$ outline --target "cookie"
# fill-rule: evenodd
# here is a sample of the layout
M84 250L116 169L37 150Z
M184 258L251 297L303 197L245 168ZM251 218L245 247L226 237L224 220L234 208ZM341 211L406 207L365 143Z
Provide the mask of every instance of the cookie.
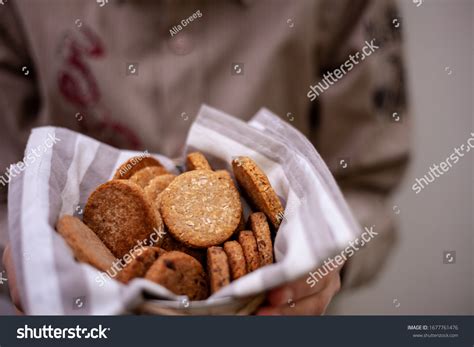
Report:
M238 241L242 247L247 266L247 272L249 273L256 270L261 266L260 261L260 255L258 249L257 243L252 231L244 230L239 233L238 237Z
M261 212L252 213L249 218L249 224L252 231L254 235L256 240L261 262L261 266L272 264L274 260L273 255L273 246L272 242L270 229L265 214Z
M165 223L173 237L188 246L196 248L205 248L223 243L231 236L238 226L241 217L242 209L239 193L233 184L226 178L210 170L194 170L182 174L176 177L166 189L161 194L160 210Z
M138 249L131 253L131 260L122 270L117 273L116 279L123 283L127 284L130 281L135 278L144 277L147 271L158 258L162 255L166 253L166 251L160 248L156 247L144 247Z
M188 171L195 170L212 170L212 169L209 163L203 154L199 152L188 153L186 160L186 164Z
M168 174L168 172L164 167L152 166L150 167L146 167L134 173L129 179L131 181L139 185L140 187L145 188L153 179L162 175Z
M273 189L266 175L257 165L253 160L248 157L241 156L233 160L232 164L234 175L237 181L258 211L264 212L276 230L279 226L281 221L281 217L284 211L281 203L277 195Z
M228 260L227 256L222 247L213 246L207 249L207 267L209 279L211 294L216 292L230 283L230 272Z
M80 220L70 215L63 215L58 221L56 227L57 231L61 235L72 250L75 257L78 261L87 263L102 271L106 272L113 264L116 259L110 251L91 229Z
M177 295L184 295L188 296L190 300L205 300L208 296L208 287L206 279L206 275L202 266L198 261L189 255L178 251L170 251L159 257L146 273L145 278L161 285Z
M239 223L235 232L239 232L243 230L245 230L246 227L245 222L245 218L243 213L242 211L241 217Z
M150 181L149 182L144 189L145 194L150 201L156 202L157 199L159 195L172 181L177 176L170 174L163 174L156 177L155 177Z
M114 175L113 179L127 179L129 178L138 171L146 167L150 167L154 166L158 167L162 167L162 164L157 160L152 157L148 156L136 156L129 159L118 168Z
M160 246L163 249L167 251L180 251L189 255L190 255L200 262L203 265L205 265L206 255L206 249L201 249L191 248L173 238L168 232L164 237L162 242Z
M243 276L247 273L246 267L247 267L245 258L242 247L237 241L228 241L224 243L224 250L227 256L232 280L235 280Z
M227 170L216 170L215 172L221 177L227 179L231 185L235 187L234 181L233 180L230 174ZM238 232L242 230L245 230L245 219L243 211L243 207L239 223L235 231L233 232Z
M158 211L146 197L142 189L136 184L128 180L113 180L99 186L90 196L84 209L83 219L85 224L91 228L116 257L121 258L133 248L140 241L149 239L151 234L160 232L164 230L163 222Z

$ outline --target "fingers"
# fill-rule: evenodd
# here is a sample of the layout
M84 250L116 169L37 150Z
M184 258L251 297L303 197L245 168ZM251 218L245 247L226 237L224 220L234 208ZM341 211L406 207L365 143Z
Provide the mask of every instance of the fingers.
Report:
M3 257L3 262L5 266L8 276L8 282L10 293L12 300L13 304L16 306L17 310L21 311L21 305L18 288L17 289L17 284L14 267L11 254L11 249L9 244L4 250Z
M324 283L324 287L318 287L319 291L314 289L312 294L308 296L303 296L299 299L294 300L285 296L288 292L287 290L289 286L283 288L278 292L272 293L274 302L269 302L270 306L261 308L257 314L260 315L320 315L324 313L332 298L340 289L340 280L339 273L334 273L334 275L328 276L326 281ZM299 290L298 294L309 293L300 288L300 281L297 283L295 283L292 288ZM279 304L275 305L277 295L279 295L278 300Z
M318 281L317 284L312 287L306 282L306 277L300 279L289 284L275 289L269 292L267 296L267 300L271 306L278 306L282 305L287 304L290 300L294 302L317 293L321 291L332 281L334 276L340 277L338 271L332 273Z
M332 298L336 293L335 289L330 286L320 292L308 297L302 299L296 302L290 302L285 305L278 306L274 307L265 307L259 310L258 315L320 315L324 314Z

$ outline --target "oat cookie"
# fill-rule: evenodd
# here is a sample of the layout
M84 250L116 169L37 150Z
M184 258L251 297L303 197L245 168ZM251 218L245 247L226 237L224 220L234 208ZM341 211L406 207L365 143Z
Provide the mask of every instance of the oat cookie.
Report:
M250 227L255 237L261 261L261 267L273 263L273 246L272 242L270 229L265 214L260 212L250 214L249 221Z
M189 255L178 251L170 251L159 257L157 261L153 264L147 272L145 278L163 286L174 293L180 295L184 295L188 296L190 300L203 300L207 298L208 294L208 287L206 279L206 275L202 266L198 261Z
M247 266L247 272L249 273L256 270L261 266L260 261L260 255L258 251L257 243L252 231L245 230L240 232L238 238L239 243L242 247Z
M243 251L242 246L236 241L228 241L224 243L224 250L227 256L232 280L235 280L243 276L247 273L246 266L246 262Z
M90 227L112 252L116 257L121 258L133 248L138 242L149 238L152 233L164 230L163 222L159 213L145 196L143 190L136 184L128 180L112 180L98 187L90 196L85 207L83 218L85 224Z
M281 217L284 211L281 203L277 195L273 189L266 175L257 165L253 160L248 157L242 156L233 160L232 165L235 177L238 183L258 210L264 212L276 230L279 226L281 221Z
M75 257L78 261L87 263L104 272L108 270L116 259L110 251L91 229L78 219L69 215L63 215L58 221L56 227L57 231L61 235L72 250Z
M148 156L136 156L129 159L120 166L115 173L113 179L126 179L130 178L133 174L142 169L146 167L156 166L157 167L162 167L162 164L157 160L152 157Z
M230 174L227 170L217 170L214 172L220 176L229 180L233 182L232 178Z
M226 178L210 170L194 170L182 174L176 177L166 189L161 194L160 210L169 232L179 241L191 247L204 248L220 244L228 239L236 229L239 223L242 211L239 193L233 184Z
M155 202L162 191L167 188L167 186L173 181L176 176L172 174L163 174L153 178L144 189L145 194L148 198L151 201Z
M224 287L230 283L230 272L228 260L227 256L222 247L213 246L207 249L207 265L211 294L215 293L215 292Z
M144 188L155 178L161 175L169 174L168 173L168 172L165 168L156 166L150 166L152 167L147 167L140 170L133 174L129 179L131 181L137 184L141 187Z
M166 251L160 248L156 247L145 247L135 250L131 255L132 260L121 270L117 274L116 279L123 283L127 284L130 281L135 278L144 277L147 271L158 258L162 255L166 253Z
M212 170L212 169L209 163L203 154L199 152L194 152L187 155L186 164L188 171L195 170Z

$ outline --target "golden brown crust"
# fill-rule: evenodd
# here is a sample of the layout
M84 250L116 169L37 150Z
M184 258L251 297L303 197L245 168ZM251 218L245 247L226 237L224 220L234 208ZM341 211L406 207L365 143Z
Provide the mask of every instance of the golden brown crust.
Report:
M207 249L207 265L211 294L216 292L230 283L230 271L227 256L222 247L213 246Z
M238 241L242 247L247 266L247 272L249 273L256 270L261 266L260 261L260 255L258 251L257 243L252 231L247 230L239 232Z
M140 187L145 188L153 179L162 175L168 174L168 172L165 168L156 166L152 166L150 167L146 167L134 173L129 179L131 181L139 185Z
M64 239L71 248L76 259L79 261L87 263L102 271L106 272L113 264L116 259L110 251L91 229L78 219L69 215L64 215L58 220L56 228L58 232Z
M176 176L172 174L164 174L156 177L152 179L144 189L145 194L149 200L154 202L155 204L156 202L158 197L163 190L167 188L169 184L173 181Z
M194 258L184 253L177 251L170 251L159 257L157 261L153 264L147 272L145 278L163 286L177 295L184 295L188 296L190 300L203 300L207 298L208 294L208 287L204 270L201 264Z
M205 248L220 244L228 239L236 229L239 223L242 211L239 193L233 184L227 178L208 170L194 170L179 175L173 181L160 195L160 208L164 221L172 235L179 241L191 247L198 248Z
M231 185L238 191L232 178L230 174L227 170L216 170L215 173L219 175L219 176L228 180L230 185ZM243 211L243 207L239 223L234 233L236 233L240 231L245 230L245 219Z
M273 247L271 238L271 234L267 220L265 214L261 212L252 213L249 218L249 223L255 237L261 261L261 266L269 265L273 263Z
M162 167L162 164L157 160L152 157L148 156L136 156L129 159L120 166L115 173L113 179L127 179L131 177L135 173L140 170L144 168L153 166Z
M233 160L232 165L235 177L237 181L256 208L266 215L276 230L279 227L284 210L278 197L265 174L257 165L253 160L248 157L241 156Z
M133 248L138 242L149 238L152 233L163 231L164 227L160 215L149 200L145 196L143 190L136 184L127 180L112 180L98 187L91 195L88 200L84 210L84 223L90 227L111 251L116 257L121 258Z
M144 277L147 271L158 258L162 255L166 253L166 251L160 248L156 247L145 247L135 250L131 255L132 259L122 270L118 272L116 279L123 283L127 284L130 281L135 278Z
M186 162L187 169L188 171L195 170L212 170L212 169L209 163L205 157L201 152L192 152L187 155Z
M173 238L168 232L164 237L160 247L167 251L179 251L190 255L200 262L204 266L206 263L206 249L201 249L191 248Z
M235 280L243 276L247 273L247 267L245 258L242 247L237 241L228 241L224 243L224 250L227 256L232 279Z
M245 219L243 211L242 212L241 217L239 223L235 232L239 232L243 230L245 230L246 226L245 225Z

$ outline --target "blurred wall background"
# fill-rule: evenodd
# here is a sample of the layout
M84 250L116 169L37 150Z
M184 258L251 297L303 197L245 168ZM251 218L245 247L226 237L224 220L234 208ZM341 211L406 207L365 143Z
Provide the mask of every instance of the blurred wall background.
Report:
M411 113L414 123L412 164L398 192L393 199L393 205L399 207L399 242L386 267L377 280L367 287L341 295L332 308L336 314L410 314L444 315L474 314L474 259L473 174L474 152L468 153L446 173L417 194L411 188L415 179L423 176L432 164L438 164L446 159L457 147L466 142L474 130L473 117L473 101L474 59L473 54L474 0L417 0L417 4L410 0L400 0L401 18L400 22L404 32L408 84L410 91ZM455 263L443 264L444 251L456 251Z

